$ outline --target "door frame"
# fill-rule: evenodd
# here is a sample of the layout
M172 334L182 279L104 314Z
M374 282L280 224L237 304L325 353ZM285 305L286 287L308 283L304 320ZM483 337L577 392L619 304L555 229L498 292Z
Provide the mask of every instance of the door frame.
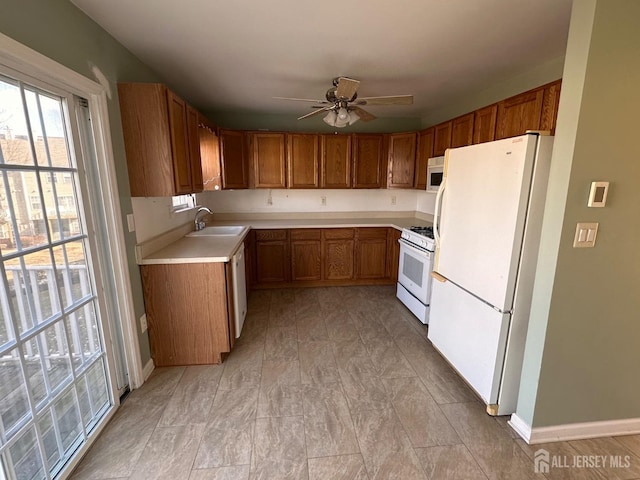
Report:
M120 301L116 302L117 313L121 321L124 347L130 386L133 389L140 387L145 380L141 360L131 283L127 261L127 255L117 182L108 111L108 99L113 93L107 79L102 85L20 43L0 32L0 64L26 75L30 76L84 98L88 99L96 152L96 170L102 185L101 199L104 206L105 221L108 236L106 248L112 260L115 293Z

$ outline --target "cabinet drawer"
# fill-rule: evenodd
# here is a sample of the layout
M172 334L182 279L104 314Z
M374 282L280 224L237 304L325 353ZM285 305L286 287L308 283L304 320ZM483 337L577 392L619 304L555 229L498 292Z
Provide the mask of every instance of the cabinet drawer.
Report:
M298 240L321 240L321 229L294 229L290 231L291 241Z
M354 238L354 228L330 228L328 229L323 229L323 235L325 239L350 239Z
M287 230L281 229L283 230L256 230L255 237L257 241L283 241L287 239Z
M365 228L357 228L358 234L358 239L386 239L388 230L386 227L369 227Z

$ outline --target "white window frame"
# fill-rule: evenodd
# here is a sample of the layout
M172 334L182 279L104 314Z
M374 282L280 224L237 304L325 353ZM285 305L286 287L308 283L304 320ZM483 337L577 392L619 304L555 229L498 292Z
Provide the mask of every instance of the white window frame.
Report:
M132 389L141 386L144 381L144 376L138 341L137 327L124 235L121 210L117 185L108 111L107 88L37 52L5 35L0 32L0 64L14 70L67 91L88 100L96 152L96 171L102 182L100 196L104 206L105 223L107 228L107 237L106 247L111 258L114 277L115 293L119 300L116 307L121 320L124 346L130 385ZM108 422L104 421L99 428L94 430L86 443L68 465L67 472L71 472ZM116 395L116 406L106 417L111 417L118 408L118 399ZM154 368L151 360L145 368L148 372ZM109 345L111 340L105 338ZM105 347L112 348L112 344Z

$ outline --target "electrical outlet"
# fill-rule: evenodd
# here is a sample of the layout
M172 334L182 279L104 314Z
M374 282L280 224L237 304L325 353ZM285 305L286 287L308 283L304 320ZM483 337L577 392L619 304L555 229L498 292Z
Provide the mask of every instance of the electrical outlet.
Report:
M320 198L321 202L321 206L326 206L327 202L326 204L326 196L321 196Z
M391 203L392 205L396 205L397 203L397 198L394 194L391 198Z
M141 333L142 333L146 332L148 327L147 322L147 317L145 312L140 318L140 323Z

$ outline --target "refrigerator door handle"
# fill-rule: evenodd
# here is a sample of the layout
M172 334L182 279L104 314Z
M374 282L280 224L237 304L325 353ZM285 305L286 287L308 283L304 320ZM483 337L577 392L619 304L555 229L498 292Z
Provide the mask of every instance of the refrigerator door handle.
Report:
M431 272L431 277L437 281L444 283L447 281L446 277L442 276L442 275L434 271Z
M436 197L434 213L433 230L436 246L440 246L439 218L440 216L441 203L443 194L446 187L446 175L443 179L436 195Z

